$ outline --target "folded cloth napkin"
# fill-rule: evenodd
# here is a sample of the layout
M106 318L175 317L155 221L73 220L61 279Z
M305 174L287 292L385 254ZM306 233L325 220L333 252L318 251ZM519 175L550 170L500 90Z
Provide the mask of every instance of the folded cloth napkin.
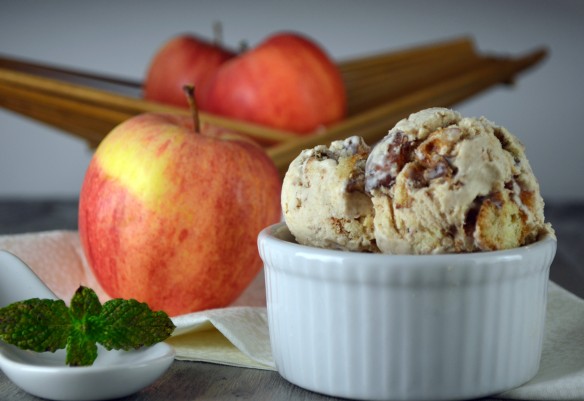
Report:
M177 359L203 361L237 366L271 370L275 370L271 352L266 311L266 307L235 307L218 309L184 315L173 318L176 327L173 337L166 341L175 348Z
M243 295L229 307L176 316L173 320L177 328L168 342L176 348L177 359L209 362L260 369L275 370L271 353L265 303L263 273L260 273ZM584 400L584 301L550 281L542 358L538 374L529 382L517 388L498 395L493 398L525 400ZM91 273L84 258L77 233L73 231L52 231L0 237L0 249L8 250L18 256L30 266L58 297L68 300L80 284L95 288L102 301L109 299Z

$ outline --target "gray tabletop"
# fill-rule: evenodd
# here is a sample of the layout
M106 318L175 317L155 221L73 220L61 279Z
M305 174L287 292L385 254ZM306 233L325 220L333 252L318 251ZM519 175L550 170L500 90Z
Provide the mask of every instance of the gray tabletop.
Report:
M122 400L284 400L295 400L318 401L336 399L308 391L291 384L279 376L276 372L233 367L197 362L175 361L163 377L146 389ZM558 250L550 274L552 280L579 296L584 298L584 267L581 262L584 258L584 203L573 203L551 204L546 206L546 216L555 228L558 238ZM0 234L11 234L59 229L77 229L77 201L33 201L5 200L0 202ZM10 382L4 374L0 371L0 400L21 401L39 399L24 392Z

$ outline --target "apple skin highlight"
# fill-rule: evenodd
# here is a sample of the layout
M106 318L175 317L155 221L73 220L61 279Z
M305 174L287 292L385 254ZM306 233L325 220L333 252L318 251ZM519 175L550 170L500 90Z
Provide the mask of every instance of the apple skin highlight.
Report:
M257 235L261 229L279 220L281 215L279 200L281 185L280 177L273 163L259 147L245 140L222 140L220 131L209 135L192 132L192 121L184 116L144 114L133 118L118 126L102 141L89 165L80 195L79 214L79 231L82 245L89 264L104 290L112 297L132 298L148 303L151 308L165 311L171 316L200 310L227 306L238 297L258 273L262 265L256 245Z

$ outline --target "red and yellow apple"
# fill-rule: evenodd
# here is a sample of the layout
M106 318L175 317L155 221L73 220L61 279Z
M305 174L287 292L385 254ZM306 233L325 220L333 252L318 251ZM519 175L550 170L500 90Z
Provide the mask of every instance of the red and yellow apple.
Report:
M203 38L188 34L184 34L175 37L166 42L156 53L151 62L146 75L143 95L146 100L154 101L181 107L187 107L187 102L182 89L184 85L193 85L197 87L202 87L223 63L235 56L235 52L227 49L218 43L208 41Z
M239 296L262 268L256 242L259 230L281 219L280 200L281 181L276 167L262 149L250 141L218 129L203 129L201 133L194 132L192 119L186 116L155 114L144 114L129 119L112 130L99 145L90 163L81 189L79 208L79 232L83 249L89 264L99 282L111 297L134 298L173 315L228 305Z
M313 40L299 34L282 32L273 35L258 46L222 64L204 85L200 86L198 99L201 110L211 113L260 124L301 134L312 133L320 127L339 121L345 116L347 102L345 88L339 69Z

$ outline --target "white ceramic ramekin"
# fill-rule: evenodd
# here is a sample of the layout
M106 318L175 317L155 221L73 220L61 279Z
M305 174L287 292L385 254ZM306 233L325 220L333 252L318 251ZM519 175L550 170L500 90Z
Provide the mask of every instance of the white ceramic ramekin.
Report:
M511 250L469 254L408 256L358 253L313 248L295 243L285 224L281 223L262 230L258 239L260 253L265 265L268 319L272 349L277 369L285 379L304 388L329 395L358 399L399 400L450 400L475 398L500 392L522 385L536 374L541 356L549 269L556 250L556 239L550 236L532 245Z

